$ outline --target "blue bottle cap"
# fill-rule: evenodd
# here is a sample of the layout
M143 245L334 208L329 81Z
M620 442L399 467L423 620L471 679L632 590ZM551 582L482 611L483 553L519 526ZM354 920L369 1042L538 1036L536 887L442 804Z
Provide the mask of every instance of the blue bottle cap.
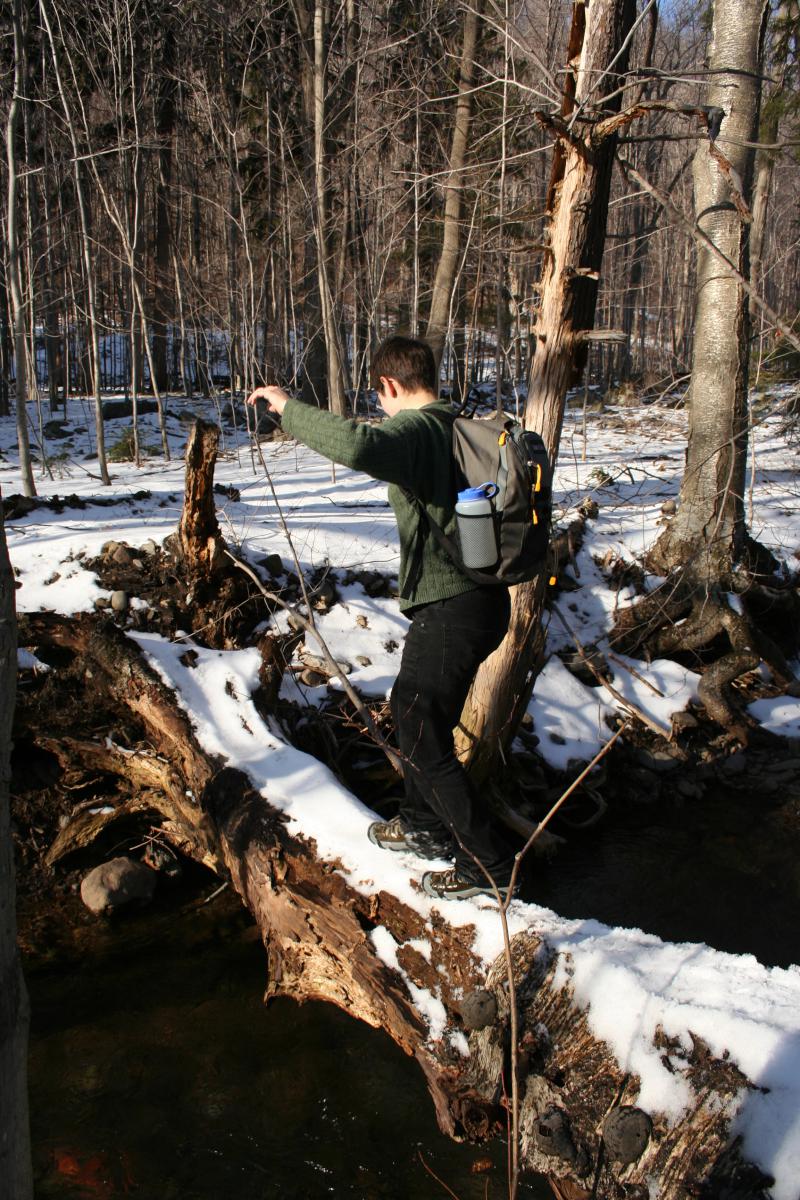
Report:
M466 502L486 499L490 499L498 493L499 489L497 485L491 482L487 482L481 485L463 490L458 493L458 502Z

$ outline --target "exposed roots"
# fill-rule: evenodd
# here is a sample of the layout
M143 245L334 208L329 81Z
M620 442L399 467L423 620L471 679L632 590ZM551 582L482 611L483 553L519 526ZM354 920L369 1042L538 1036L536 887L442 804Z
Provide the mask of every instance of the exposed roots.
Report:
M748 739L748 718L736 708L730 693L730 685L765 661L777 683L792 693L799 688L785 656L796 649L800 624L800 598L796 587L789 583L773 587L740 572L727 585L711 586L697 578L689 566L672 574L660 587L621 612L611 635L611 644L629 654L662 657L692 656L702 673L698 696L710 717L744 744Z

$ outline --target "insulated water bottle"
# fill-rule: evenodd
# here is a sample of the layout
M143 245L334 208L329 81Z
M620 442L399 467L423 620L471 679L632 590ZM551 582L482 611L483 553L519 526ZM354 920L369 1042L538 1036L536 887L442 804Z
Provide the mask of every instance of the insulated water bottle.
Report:
M477 487L468 488L458 493L458 498L455 508L458 533L462 559L465 566L472 569L483 569L494 565L498 557L492 499L499 491L494 483L486 483Z

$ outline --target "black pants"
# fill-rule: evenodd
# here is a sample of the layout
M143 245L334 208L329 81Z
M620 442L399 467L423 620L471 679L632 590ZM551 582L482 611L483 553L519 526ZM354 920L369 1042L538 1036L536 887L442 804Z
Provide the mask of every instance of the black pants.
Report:
M508 627L510 608L508 590L501 587L479 588L448 599L427 604L415 610L405 643L400 670L390 697L397 741L405 766L405 796L399 814L412 828L454 838L456 865L467 877L485 880L472 855L476 857L501 885L507 883L514 855L508 843L490 823L487 802L478 795L454 753L453 733L477 668L501 642Z

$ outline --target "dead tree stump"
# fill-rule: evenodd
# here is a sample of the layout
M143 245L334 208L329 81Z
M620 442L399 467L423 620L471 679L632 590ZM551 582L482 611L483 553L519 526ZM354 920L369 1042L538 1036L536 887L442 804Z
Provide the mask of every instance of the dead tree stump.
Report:
M218 425L198 419L191 430L186 447L186 476L184 506L179 523L176 548L179 552L191 578L207 580L219 575L225 565L225 543L218 524L214 496L214 474L220 434Z

